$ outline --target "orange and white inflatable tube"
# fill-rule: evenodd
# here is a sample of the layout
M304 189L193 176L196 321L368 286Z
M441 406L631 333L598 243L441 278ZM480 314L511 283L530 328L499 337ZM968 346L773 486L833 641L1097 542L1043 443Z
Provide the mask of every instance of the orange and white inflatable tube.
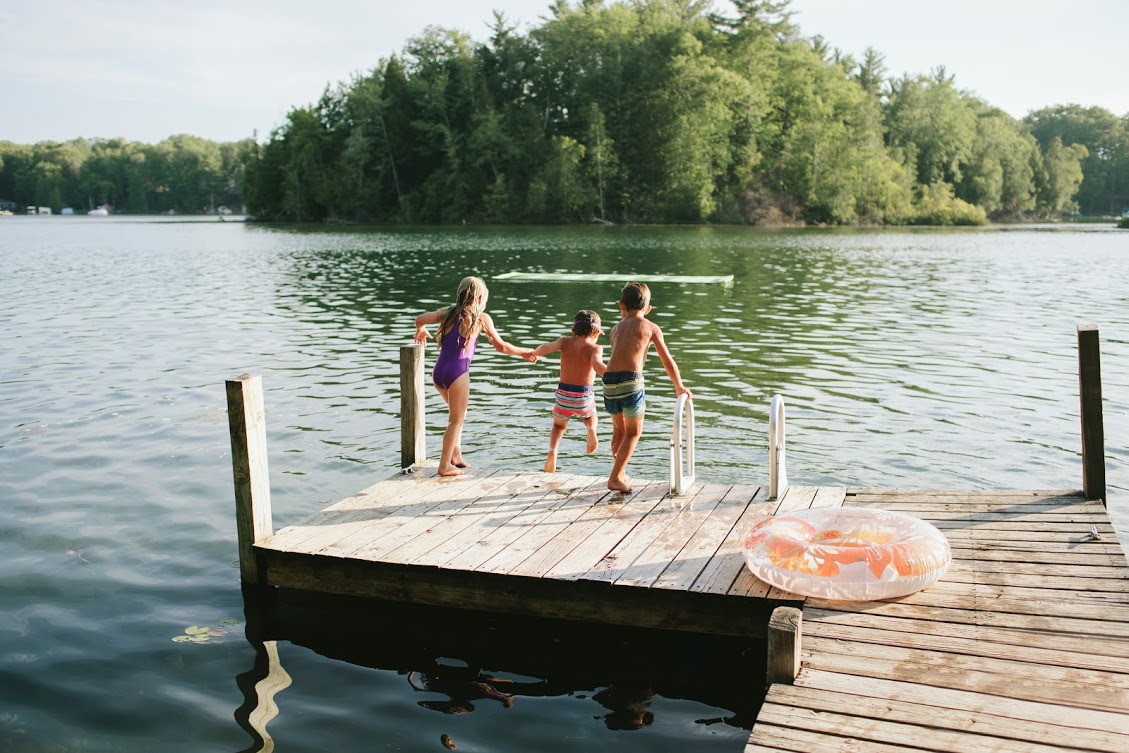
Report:
M752 526L743 539L745 562L754 575L769 584L796 594L826 599L861 601L887 599L906 595L930 586L942 576L952 560L949 542L934 525L905 514L869 508L816 508L767 517Z

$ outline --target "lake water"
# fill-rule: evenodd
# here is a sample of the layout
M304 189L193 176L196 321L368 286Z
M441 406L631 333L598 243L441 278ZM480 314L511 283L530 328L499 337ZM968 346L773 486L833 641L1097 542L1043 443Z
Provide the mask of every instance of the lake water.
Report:
M1129 434L1129 233L1102 227L1006 227L985 229L760 231L741 228L627 228L273 229L228 222L16 217L0 220L0 738L3 751L302 750L442 751L444 734L461 750L742 750L757 681L756 650L716 642L334 600L292 601L245 609L238 582L224 380L247 371L264 375L275 527L288 525L393 473L399 453L398 349L412 339L414 314L449 303L461 276L480 274L491 286L489 310L507 340L532 345L564 335L576 310L592 307L613 323L619 284L492 282L506 271L735 275L733 286L653 284L654 314L696 400L698 477L713 481L767 482L767 407L774 393L786 398L791 483L966 488L1081 488L1076 325L1100 325L1109 503L1123 542L1129 530L1125 465ZM474 367L464 451L472 464L539 469L547 439L555 365L551 357L534 366L496 353L482 342ZM673 394L656 358L648 363L648 427L629 471L638 477L665 478ZM606 474L609 456L584 457L582 430L571 428L561 446L562 471ZM277 715L247 705L274 651L287 677L273 677ZM438 395L428 394L429 448L437 454L445 416ZM286 636L255 628L260 613L283 620Z

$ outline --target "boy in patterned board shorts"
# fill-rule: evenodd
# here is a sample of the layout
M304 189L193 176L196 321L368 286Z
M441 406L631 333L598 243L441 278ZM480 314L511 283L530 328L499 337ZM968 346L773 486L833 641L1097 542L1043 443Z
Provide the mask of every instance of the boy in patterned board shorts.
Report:
M599 446L596 432L597 416L593 387L596 374L603 375L606 369L602 357L602 346L595 344L602 330L600 317L593 311L583 310L576 314L572 324L572 335L541 345L534 349L534 354L539 357L560 350L560 382L556 391L549 449L543 470L550 473L556 472L556 460L559 444L571 417L581 418L588 429L586 452L591 455Z
M649 348L653 345L678 395L685 393L692 399L692 395L682 382L678 367L665 343L662 330L644 317L651 311L649 287L644 283L628 283L622 290L619 305L621 319L610 331L611 355L603 376L603 389L605 408L612 417L613 426L612 447L614 462L607 484L609 489L623 493L632 492L625 473L626 466L634 451L642 431L646 403L643 374L643 368Z

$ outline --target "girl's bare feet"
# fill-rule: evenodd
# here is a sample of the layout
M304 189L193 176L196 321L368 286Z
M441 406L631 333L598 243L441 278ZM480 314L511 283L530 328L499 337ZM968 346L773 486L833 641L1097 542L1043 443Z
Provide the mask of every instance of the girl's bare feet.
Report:
M452 458L451 462L454 467L464 469L469 467L469 463L464 458L461 453L461 450L456 450Z
M439 476L449 477L454 476L462 475L466 472L461 468L452 465L445 468L441 466L438 471Z
M612 478L610 477L607 483L607 488L610 490L626 494L632 493L632 489L628 484L626 478Z
M555 450L550 450L547 456L544 466L544 471L547 473L556 473L556 458L557 454Z

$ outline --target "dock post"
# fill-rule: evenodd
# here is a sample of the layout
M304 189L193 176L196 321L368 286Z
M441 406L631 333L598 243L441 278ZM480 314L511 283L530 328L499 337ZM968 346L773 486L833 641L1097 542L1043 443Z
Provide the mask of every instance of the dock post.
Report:
M778 607L773 610L768 623L767 644L767 687L774 683L792 684L799 671L802 633L802 610L791 607Z
M400 346L401 427L401 468L408 468L424 460L426 455L424 388L424 348L422 344Z
M1077 330L1080 394L1083 473L1083 493L1087 499L1101 499L1106 505L1106 478L1104 456L1104 431L1102 407L1102 393L1098 325L1079 324Z
M234 480L239 557L241 581L252 585L261 583L262 575L253 547L273 534L266 442L264 402L261 376L245 374L226 381L226 387Z

